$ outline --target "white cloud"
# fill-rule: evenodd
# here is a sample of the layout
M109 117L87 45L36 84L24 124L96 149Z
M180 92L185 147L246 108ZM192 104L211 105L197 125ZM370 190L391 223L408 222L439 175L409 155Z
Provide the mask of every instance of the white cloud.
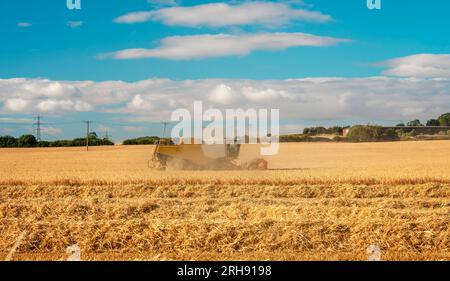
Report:
M24 28L31 27L32 25L32 23L28 22L20 22L16 24L18 25L16 26Z
M71 100L59 100L50 99L39 102L37 105L37 109L42 112L47 112L66 111L77 111L79 110L75 110L75 103Z
M187 7L173 7L165 8L154 11L144 11L129 13L119 17L114 20L115 22L128 24L145 22L150 21L157 21L172 26L183 26L196 27L201 26L220 27L240 25L252 25L277 26L287 24L296 21L319 22L327 22L332 20L331 16L323 14L319 12L300 9L296 9L287 3L257 2L245 2L240 4L213 3Z
M246 55L255 51L271 51L282 50L294 47L306 46L319 47L334 45L343 42L349 42L345 39L329 37L325 37L302 33L262 33L260 34L247 34L235 35L225 34L209 35L175 36L166 38L162 40L160 46L152 49L138 48L140 49L127 49L107 54L100 55L99 58L131 59L154 58L177 60L197 59L204 58L230 56L239 56Z
M409 77L432 78L450 78L450 54L415 54L417 55L408 56L389 60L383 64L388 66L389 68L383 72L383 74L392 76Z
M249 100L253 101L254 102L266 102L275 101L279 99L286 98L286 99L295 98L294 96L290 94L283 90L276 90L269 88L265 88L259 89L252 87L243 87L242 90L243 95Z
M151 110L152 108L152 104L151 97L145 96L140 94L136 94L128 104L128 109L133 110L140 111L144 111Z
M165 79L152 79L128 83L121 81L94 82L90 81L54 81L43 79L0 79L0 114L20 113L25 114L66 114L79 112L78 104L86 103L90 108L83 108L89 112L109 113L122 120L148 122L158 122L169 119L174 109L185 108L192 110L193 101L204 101L204 108L279 108L281 120L320 120L355 120L409 120L413 118L428 119L449 111L450 105L450 79L395 78L389 77L347 78L324 78L277 80L208 79L202 80L185 80L177 81Z
M86 112L92 110L92 106L88 103L84 101L79 100L75 102L74 107L73 107L75 111L80 112Z
M129 24L134 23L138 23L147 22L151 16L152 14L152 12L148 11L141 11L139 12L135 12L126 14L115 19L114 21L118 23L125 23Z
M13 112L20 112L24 110L29 106L31 102L28 100L20 98L12 98L6 100L5 105L6 108Z
M80 27L83 23L83 21L70 21L66 24L71 28L75 28Z
M236 101L239 97L237 93L230 87L224 84L220 84L214 88L209 96L209 100L217 104L227 105L231 104Z
M0 94L1 100L5 100L3 109L12 112L22 112L31 113L38 112L53 113L70 111L79 112L88 111L92 109L89 97L82 93L78 87L77 83L69 83L62 81L53 81L45 79L32 79L17 78L13 79L0 79ZM101 102L94 99L94 103L99 103ZM81 82L81 84L89 82Z

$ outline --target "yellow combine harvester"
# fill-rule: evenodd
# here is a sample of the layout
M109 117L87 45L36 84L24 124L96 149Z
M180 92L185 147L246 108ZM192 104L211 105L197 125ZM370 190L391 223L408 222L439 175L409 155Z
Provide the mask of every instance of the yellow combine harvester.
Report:
M182 140L179 145L174 145L168 141L162 141L156 145L153 155L153 162L157 163L160 168L167 169L165 168L180 170L237 170L241 169L254 170L265 170L269 167L267 161L263 159L255 159L249 162L242 164L238 164L238 159L240 152L241 144L215 144L211 145L203 144L185 144Z

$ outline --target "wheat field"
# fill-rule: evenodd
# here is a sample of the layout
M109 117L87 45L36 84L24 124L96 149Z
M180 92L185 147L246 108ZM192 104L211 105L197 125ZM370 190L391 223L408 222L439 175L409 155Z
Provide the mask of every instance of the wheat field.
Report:
M450 260L450 141L352 144L346 143L315 143L281 144L279 155L268 157L270 171L159 171L148 168L153 146L134 146L96 147L87 152L81 148L0 149L0 259L9 257L13 260L67 260L66 248L75 244L79 246L83 260L366 260L368 256L367 248L371 245L380 246L382 260ZM240 161L246 161L256 155L258 147L248 145L243 147Z

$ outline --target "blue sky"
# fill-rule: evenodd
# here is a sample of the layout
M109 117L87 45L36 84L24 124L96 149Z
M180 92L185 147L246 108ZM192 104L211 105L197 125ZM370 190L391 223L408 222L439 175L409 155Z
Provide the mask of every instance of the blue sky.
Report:
M303 77L338 76L356 77L380 74L380 69L369 65L374 62L423 52L446 53L449 47L450 30L443 27L450 25L447 14L450 9L448 1L430 1L384 0L382 11L369 11L364 0L329 1L308 1L314 5L312 9L333 16L334 22L324 24L296 22L274 30L288 32L301 32L353 39L353 43L324 49L310 48L293 48L279 52L256 52L246 56L228 57L189 61L171 61L156 59L121 61L101 60L96 59L97 54L121 49L148 46L167 36L209 33L227 33L231 28L193 28L167 26L153 22L131 25L114 24L113 19L128 12L152 9L147 0L115 1L84 0L80 11L67 9L65 0L45 0L37 1L17 0L13 1L2 1L0 23L3 35L0 47L0 73L2 78L21 77L43 77L59 80L117 80L134 81L155 77L178 79L228 78L269 79L281 79ZM67 27L67 21L83 21L83 25L78 28ZM211 1L193 1L183 0L183 6L195 5ZM19 28L17 22L29 22L33 24L30 28ZM261 28L244 26L239 28L246 30L262 30Z
M48 138L74 137L81 134L83 128L76 124L76 120L92 119L104 122L97 129L110 129L117 139L146 134L158 134L159 126L154 124L167 117L172 105L182 100L181 106L191 101L194 91L203 91L205 101L224 106L236 95L248 97L243 104L249 106L278 105L277 97L290 97L290 103L299 102L299 95L312 102L314 98L325 101L322 107L325 112L334 107L328 101L342 104L340 110L316 116L312 113L294 114L287 101L279 100L279 107L287 112L283 119L287 127L292 128L315 124L338 124L362 122L388 123L415 117L430 118L440 110L448 109L448 103L441 104L449 96L446 91L449 65L441 62L448 62L450 28L449 10L450 2L438 0L430 1L382 0L382 10L368 10L365 0L330 1L326 0L284 1L265 1L253 2L263 7L268 3L276 3L293 14L289 19L268 13L256 14L256 9L244 10L247 1L179 1L178 5L164 5L159 1L132 0L128 1L81 0L82 10L67 10L66 0L3 0L0 5L0 79L4 80L0 88L0 119L3 123L0 134L10 133L16 135L32 129L24 125L14 127L15 119L29 119L38 114L45 115L49 123L59 121L73 124L58 130L54 127ZM172 10L181 7L199 7L198 12L211 3L221 3L232 9L241 7L249 18L255 17L260 20L244 23L224 21L218 18L189 21ZM338 77L345 78L332 89L340 89L332 96L316 97L318 89L312 89L302 81L296 84L282 82L288 79L321 78ZM248 41L248 49L216 51L204 57L195 50L195 41L205 40L204 35L215 37L219 44L205 49L208 52L230 42L214 36L222 35L231 36L231 44ZM93 97L98 86L72 85L73 81L90 81L94 84L107 81L124 81L123 93L117 92L117 84L102 85L103 95ZM119 17L141 11L153 13L145 22L120 22ZM372 85L370 81L351 80L377 76L389 77L389 81L376 80L375 92L362 92L357 85ZM118 58L118 52L137 48L145 49L147 55L136 58ZM184 54L173 57L164 40L175 36L182 37L175 47ZM59 83L54 92L38 96L35 88L28 94L19 90L34 87L46 92L53 83ZM136 87L136 83L156 78L163 79L160 86ZM378 111L364 110L356 114L361 106L373 106L382 103L389 104ZM280 39L273 34L282 34L289 47L268 45ZM306 20L297 11L315 12L318 19ZM300 33L313 36L319 43L302 45L308 38L298 37ZM388 114L393 107L398 108L401 100L405 102L403 111L397 114ZM167 104L154 103L155 95L164 100L166 94ZM423 79L415 84L404 84L410 78ZM187 41L190 37L194 41L192 49L186 50ZM25 79L14 84L11 91L11 79ZM196 80L194 88L186 80ZM428 88L437 88L435 92L424 92ZM93 105L88 102L91 98L98 99ZM383 93L393 93L392 99ZM254 45L253 40L264 40ZM413 57L424 53L426 57ZM318 101L316 110L322 108ZM224 15L224 19L233 15Z

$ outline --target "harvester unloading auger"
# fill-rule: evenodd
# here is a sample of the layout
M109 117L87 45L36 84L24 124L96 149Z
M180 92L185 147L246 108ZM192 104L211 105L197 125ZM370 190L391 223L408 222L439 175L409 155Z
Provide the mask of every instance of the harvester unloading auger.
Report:
M152 160L162 169L189 170L267 170L268 166L268 162L266 160L259 158L254 159L248 162L239 164L238 160L241 148L241 144L186 144L182 141L176 145L166 140L161 140L156 146L154 151Z

